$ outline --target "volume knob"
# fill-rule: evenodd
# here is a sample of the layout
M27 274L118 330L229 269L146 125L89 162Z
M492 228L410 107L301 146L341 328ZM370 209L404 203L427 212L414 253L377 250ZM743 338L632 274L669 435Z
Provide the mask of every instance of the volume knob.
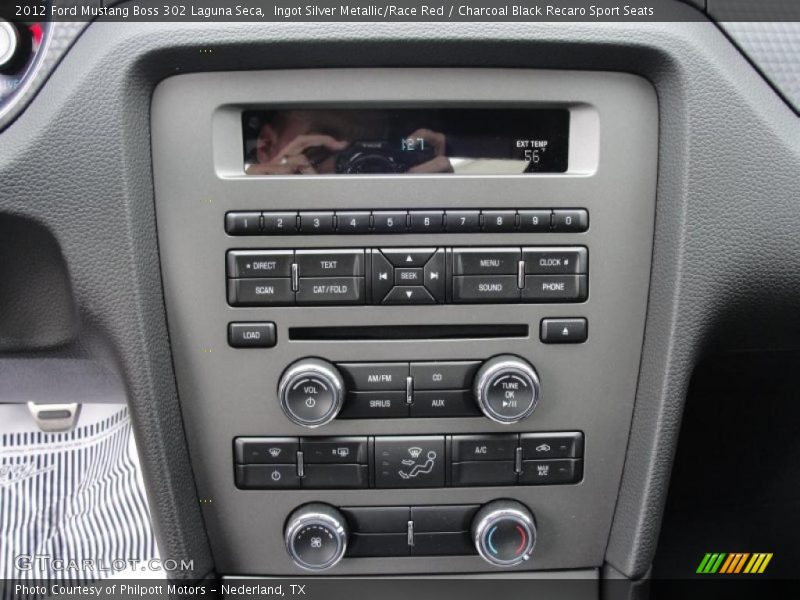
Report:
M525 359L512 355L499 355L485 362L474 376L474 391L477 402L483 413L489 418L501 424L515 423L529 416L535 409L538 403L540 391L540 382L536 370Z
M297 424L312 428L323 425L333 420L341 409L344 398L344 382L339 372L333 364L318 358L307 358L296 362L288 367L281 377L278 388L278 393L282 409L288 418Z

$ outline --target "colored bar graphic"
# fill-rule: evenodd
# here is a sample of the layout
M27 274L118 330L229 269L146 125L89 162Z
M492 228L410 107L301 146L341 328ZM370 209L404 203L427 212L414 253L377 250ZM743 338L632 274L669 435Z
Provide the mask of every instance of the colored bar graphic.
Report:
M773 553L706 553L697 568L696 573L701 574L763 574L767 566L773 557Z

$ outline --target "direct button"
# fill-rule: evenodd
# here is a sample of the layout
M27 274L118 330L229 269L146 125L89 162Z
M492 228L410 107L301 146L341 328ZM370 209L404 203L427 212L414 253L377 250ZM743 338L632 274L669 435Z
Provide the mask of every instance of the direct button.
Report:
M516 248L453 248L454 275L515 275L518 271L518 265L520 258L520 250Z
M353 391L392 390L406 390L406 380L409 374L409 364L402 362L396 363L339 363L338 366L343 375L347 388Z
M364 263L364 251L359 249L351 250L296 250L296 260L300 277L326 277L343 276L350 277L363 276L365 272Z
M364 277L300 277L296 296L298 304L311 305L334 305L363 304L365 296Z
M235 278L266 277L290 277L294 254L293 250L247 251L236 251L227 252L227 276Z
M251 323L229 323L228 330L228 339L230 347L241 348L267 348L274 347L276 343L276 337L275 324L271 322L255 322Z

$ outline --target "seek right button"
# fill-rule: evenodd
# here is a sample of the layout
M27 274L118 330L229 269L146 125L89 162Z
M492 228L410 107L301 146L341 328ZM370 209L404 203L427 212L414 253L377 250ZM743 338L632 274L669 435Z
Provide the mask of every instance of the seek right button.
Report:
M519 475L518 484L523 485L545 485L577 483L582 478L582 459L555 459L553 460L523 460L522 465L522 471Z
M545 302L571 302L583 301L587 298L588 275L525 275L525 286L522 292L522 301Z

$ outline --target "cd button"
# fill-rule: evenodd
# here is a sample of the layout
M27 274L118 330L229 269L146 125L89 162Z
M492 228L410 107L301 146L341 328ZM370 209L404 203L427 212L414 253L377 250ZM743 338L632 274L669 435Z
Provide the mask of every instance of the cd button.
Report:
M440 362L412 362L410 366L410 373L414 380L414 388L421 390L439 390L444 389L457 390L471 388L475 373L480 365L479 361L442 361Z

